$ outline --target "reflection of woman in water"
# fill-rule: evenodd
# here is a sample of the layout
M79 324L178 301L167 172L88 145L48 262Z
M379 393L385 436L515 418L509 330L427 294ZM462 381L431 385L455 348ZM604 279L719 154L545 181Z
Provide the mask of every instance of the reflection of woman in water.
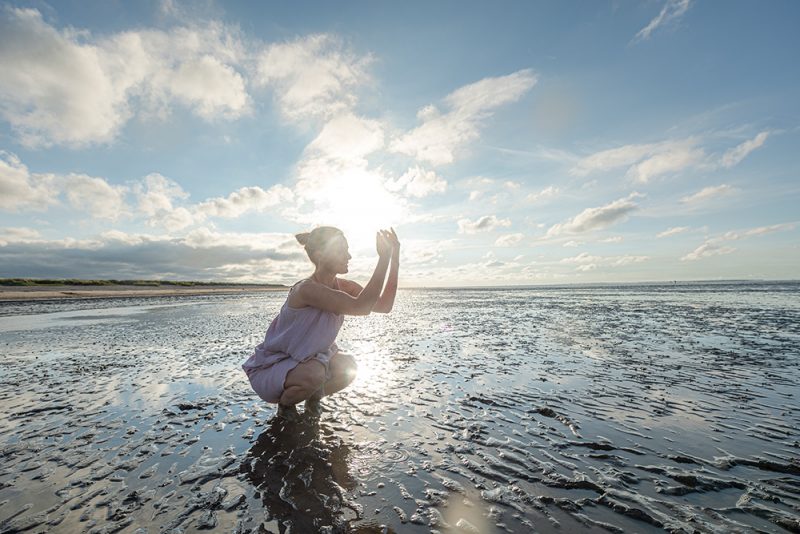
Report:
M275 418L268 423L266 429L257 439L247 454L240 468L257 490L267 514L267 521L277 520L281 532L285 531L302 533L321 532L349 532L347 515L358 516L358 508L352 504L347 494L356 488L356 482L348 471L349 448L331 428L314 420L300 420L292 421L282 418Z
M278 404L278 414L290 416L296 413L295 405L305 400L306 412L319 413L321 397L343 390L355 377L356 364L352 356L339 351L335 341L345 315L367 315L371 312L387 313L392 309L397 287L400 243L394 231L381 230L376 236L376 246L379 257L378 263L366 287L336 276L348 272L348 243L341 231L332 227L319 227L310 232L295 235L316 267L311 277L300 281L290 288L288 298L269 327L264 340L243 365L254 391L265 401ZM391 267L385 289L381 291L390 261Z

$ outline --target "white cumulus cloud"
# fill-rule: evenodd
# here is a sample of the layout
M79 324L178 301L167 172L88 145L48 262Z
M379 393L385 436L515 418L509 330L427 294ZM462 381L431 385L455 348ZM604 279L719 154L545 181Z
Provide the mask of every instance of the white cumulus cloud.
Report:
M720 154L709 154L706 148L700 146L703 139L699 137L667 140L655 143L641 144L631 144L596 152L582 158L573 164L569 171L571 175L583 177L593 173L607 172L626 166L626 176L637 183L648 183L653 179L666 174L676 174L686 170L701 170L712 171L721 168L731 168L738 164L750 153L763 145L770 132L761 132L754 137Z
M168 31L152 30L126 31L103 36L93 36L90 32L70 29L59 29L45 22L37 9L0 8L0 114L18 133L22 142L31 146L56 144L76 146L112 141L126 122L133 116L137 102L160 115L166 115L173 103L180 103L205 119L236 118L248 111L250 101L242 74L237 69L244 58L243 47L235 31L214 22L203 27L175 27Z
M128 191L128 187L109 184L105 179L79 174L71 174L66 178L65 191L67 199L72 207L95 218L116 220L121 216L129 214L129 210L125 198Z
M511 226L511 221L508 219L499 219L494 215L487 215L479 218L474 221L466 218L463 218L457 221L458 226L459 228L458 233L467 234L472 234L480 232L486 232L491 231L500 227L506 227Z
M36 241L40 240L41 236L40 232L35 229L24 227L4 227L0 229L0 246L5 246L11 243Z
M366 69L373 59L369 56L359 56L348 49L340 39L331 35L317 34L296 39L290 42L271 44L258 56L255 85L273 87L282 113L292 120L321 117L326 118L352 108L357 101L356 88L369 80Z
M658 150L661 144L632 144L621 146L616 148L599 151L581 159L574 165L570 171L571 174L577 176L585 176L591 173L597 172L601 172L620 167L631 165Z
M393 182L388 182L387 185L391 191L404 191L407 196L421 198L436 193L442 193L446 190L447 184L446 180L441 177L431 170L426 170L418 166L407 169L406 171L400 178Z
M724 153L720 160L720 164L726 168L731 168L739 163L749 154L763 145L769 134L769 132L765 131L759 133L752 139L746 141Z
M409 155L420 161L435 165L441 165L453 162L457 151L465 145L479 136L479 128L497 107L517 101L536 84L537 79L531 70L525 69L506 76L487 78L460 88L448 95L444 100L444 112L429 104L417 114L423 124L394 140L389 147L392 151Z
M293 201L294 195L291 189L279 184L265 190L257 186L245 187L233 192L226 197L213 198L199 203L195 208L197 212L204 215L231 218L235 218L251 211L259 212L271 207Z
M657 234L656 237L658 238L662 238L680 234L689 231L691 227L683 226L681 227L672 227Z
M717 186L708 186L693 194L682 197L681 202L688 204L694 204L707 201L724 196L728 196L736 192L736 189L727 184L721 184Z
M576 271L585 272L598 269L600 267L619 267L642 262L649 260L649 256L628 255L614 256L597 256L584 252L574 256L561 259L559 263L576 265Z
M681 258L681 261L695 261L704 258L720 255L730 254L736 250L735 248L725 245L726 242L740 240L753 237L761 236L777 232L794 230L797 226L797 222L791 222L757 227L745 230L733 231L729 231L721 235L715 237L709 238L694 250Z
M13 212L29 210L42 211L46 209L51 205L57 203L58 191L55 186L55 177L50 174L42 174L30 173L27 167L19 159L16 155L0 150L0 209Z
M691 252L682 257L681 256L681 261L695 261L704 258L721 255L729 254L735 252L735 248L719 244L712 241L706 241Z
M383 126L379 121L363 118L349 112L340 114L327 122L317 136L306 148L306 155L316 153L331 159L344 162L362 163L364 157L384 147L384 137Z
M547 232L548 237L566 234L582 233L608 227L626 218L630 213L639 207L633 200L643 195L635 192L627 196L600 207L588 208L566 222L553 225Z
M702 149L695 147L693 141L687 141L679 143L671 143L655 154L634 165L628 170L627 175L639 183L647 183L652 179L663 174L676 173L700 163L705 159L705 153Z
M526 196L526 201L531 202L535 202L549 198L553 197L559 193L559 188L552 186L548 186L540 191L531 193Z
M520 233L513 233L500 236L495 242L495 246L502 247L509 247L515 245L524 239L524 234Z

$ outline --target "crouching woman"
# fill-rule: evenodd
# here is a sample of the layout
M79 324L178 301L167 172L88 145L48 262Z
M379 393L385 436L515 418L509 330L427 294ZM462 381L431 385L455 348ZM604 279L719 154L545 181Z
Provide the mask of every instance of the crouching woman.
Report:
M394 231L380 230L376 236L376 247L379 259L371 278L365 287L337 275L347 273L350 256L346 238L340 230L332 227L319 227L310 232L296 235L298 242L304 246L309 258L316 265L313 274L291 286L285 302L267 330L264 340L242 366L255 392L266 402L278 404L278 415L292 417L296 415L296 405L304 401L306 413L319 414L320 398L346 388L355 379L356 363L352 356L339 351L335 341L345 315L367 315L372 312L387 313L392 309L396 293L399 264L400 243ZM388 268L389 276L383 288Z

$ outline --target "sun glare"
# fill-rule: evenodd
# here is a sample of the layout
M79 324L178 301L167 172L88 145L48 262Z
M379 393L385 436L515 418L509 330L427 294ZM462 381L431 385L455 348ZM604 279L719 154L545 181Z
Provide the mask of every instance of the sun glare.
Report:
M386 190L378 176L364 170L349 170L327 180L316 201L324 208L316 214L320 223L338 226L345 234L352 250L374 248L375 234L379 229L397 225L402 222L402 216L405 210L402 200Z

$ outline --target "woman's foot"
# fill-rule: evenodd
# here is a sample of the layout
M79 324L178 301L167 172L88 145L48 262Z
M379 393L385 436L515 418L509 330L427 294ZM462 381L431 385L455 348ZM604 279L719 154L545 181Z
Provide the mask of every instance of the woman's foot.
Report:
M299 420L300 415L295 405L290 405L278 404L276 415L288 421L295 422Z
M309 415L313 417L319 417L323 411L323 407L321 403L321 397L313 397L306 400L304 406L304 413Z

